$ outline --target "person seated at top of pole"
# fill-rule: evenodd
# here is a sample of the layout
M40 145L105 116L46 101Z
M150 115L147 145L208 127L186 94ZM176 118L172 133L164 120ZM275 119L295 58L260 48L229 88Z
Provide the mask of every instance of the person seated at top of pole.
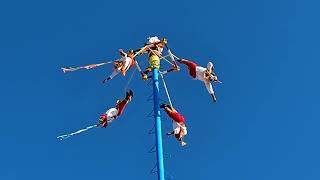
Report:
M160 69L160 60L162 53L163 49L167 43L167 39L163 38L161 40L156 36L152 37L149 37L147 42L145 43L144 47L140 49L135 51L135 52L139 51L139 55L141 55L145 53L148 53L148 60L149 64L144 73L143 79L145 80L148 78L147 74L153 70L151 69Z

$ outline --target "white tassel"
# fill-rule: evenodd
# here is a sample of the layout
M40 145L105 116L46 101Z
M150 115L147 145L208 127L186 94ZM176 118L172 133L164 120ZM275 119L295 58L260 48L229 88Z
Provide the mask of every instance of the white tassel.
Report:
M94 125L87 127L83 129L81 129L75 132L68 134L62 135L57 137L57 139L62 140L66 139L74 135L79 134L83 132L87 131L92 128L99 126L97 125Z

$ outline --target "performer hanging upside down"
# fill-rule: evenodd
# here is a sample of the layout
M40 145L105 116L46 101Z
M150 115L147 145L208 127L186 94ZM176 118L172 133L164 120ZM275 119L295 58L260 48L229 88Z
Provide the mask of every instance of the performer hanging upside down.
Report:
M119 49L119 52L122 57L118 60L114 61L113 73L107 78L103 80L103 84L104 83L109 80L110 80L116 76L117 74L121 72L124 77L126 73L135 63L134 57L134 53L132 49L129 50L128 53L126 53L121 49Z
M114 108L110 108L107 112L101 115L99 119L99 123L102 127L106 128L111 122L122 114L124 109L126 106L131 100L133 96L133 93L131 89L130 91L126 92L126 96L125 99L121 100L117 100L116 104Z
M212 62L208 62L207 67L207 68L202 67L197 65L196 63L183 59L179 59L178 62L184 64L188 67L189 71L189 73L193 78L204 82L205 85L212 98L213 101L216 102L216 97L213 90L211 83L211 81L216 82L218 82L218 78L216 74L213 71L213 66Z
M168 135L172 135L174 134L176 138L182 146L185 146L187 144L183 139L184 137L187 133L187 129L185 124L185 120L184 117L173 108L170 105L166 104L161 104L160 107L161 109L162 107L167 114L173 121L173 131L169 133L166 134Z

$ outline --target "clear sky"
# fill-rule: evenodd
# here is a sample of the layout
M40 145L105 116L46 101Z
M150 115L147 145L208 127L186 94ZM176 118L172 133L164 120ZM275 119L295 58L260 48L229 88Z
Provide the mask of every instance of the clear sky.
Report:
M164 137L164 151L172 157L165 159L166 172L175 179L194 180L284 180L316 180L320 179L319 112L319 29L318 4L312 4L306 1L277 0L261 1L249 0L199 1L122 1L100 0L93 1L75 0L64 1L14 0L0 2L0 59L2 67L0 73L1 92L0 158L0 180L111 179L131 179L148 180L158 178L149 173L156 161L155 154L147 153L155 142L154 135L147 135L155 121L146 117L152 108L152 103L146 100L152 92L136 72L129 87L135 92L134 97L122 116L106 129L95 129L61 142L55 137L96 123L100 114L114 105L116 99L124 97L124 90L132 71L125 78L119 76L107 84L100 83L111 71L111 64L92 70L63 74L60 67L84 65L118 58L118 49L139 48L149 36L167 37L171 49L177 56L191 59L204 66L210 61L214 62L216 71L223 83L213 85L219 102L213 104L203 84L190 78L184 66L180 72L168 74L165 78L175 107L185 116L188 128L187 147L180 147L174 138ZM163 116L163 133L171 130L170 121ZM144 67L145 57L138 57Z

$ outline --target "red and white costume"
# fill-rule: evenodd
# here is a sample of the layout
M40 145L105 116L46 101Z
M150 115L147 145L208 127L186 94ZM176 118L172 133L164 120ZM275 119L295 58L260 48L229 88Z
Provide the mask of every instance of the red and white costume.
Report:
M187 129L185 125L184 126L185 121L184 117L179 113L177 111L173 110L174 111L169 112L171 111L166 111L168 115L173 121L173 126L174 134L179 134L182 127L184 134L182 135L186 135L187 133Z
M156 36L152 36L154 37L149 37L147 43L146 43L147 45L156 44L161 42L159 38ZM150 48L155 51L155 50L161 55L163 51L163 48L158 46L153 47L155 48ZM151 53L153 52L148 52Z
M107 112L100 116L100 120L102 117L102 119L106 119L106 122L102 125L104 128L108 126L108 124L109 124L115 119L122 114L125 107L128 102L129 101L125 99L121 101L116 104L116 107L112 108L110 108Z
M207 68L202 67L197 65L196 63L183 59L182 58L181 63L186 64L189 70L189 73L193 78L201 81L204 82L205 86L206 86L207 90L210 94L214 94L214 92L211 84L209 80L205 79L205 74L207 70L212 71L210 70L214 67L213 66L212 62L208 62L207 67Z
M109 77L111 79L115 77L115 76L121 72L122 67L123 65L125 69L125 72L129 70L130 68L134 66L135 62L133 56L134 55L130 53L128 54L126 53L121 50L119 50L120 53L122 57L119 59L115 61L118 61L122 63L122 66L117 67L114 67L114 69L112 73Z
M101 115L100 119L101 118L103 118L107 120L107 124L111 123L113 120L117 118L118 110L119 109L114 108L110 108L105 114Z

